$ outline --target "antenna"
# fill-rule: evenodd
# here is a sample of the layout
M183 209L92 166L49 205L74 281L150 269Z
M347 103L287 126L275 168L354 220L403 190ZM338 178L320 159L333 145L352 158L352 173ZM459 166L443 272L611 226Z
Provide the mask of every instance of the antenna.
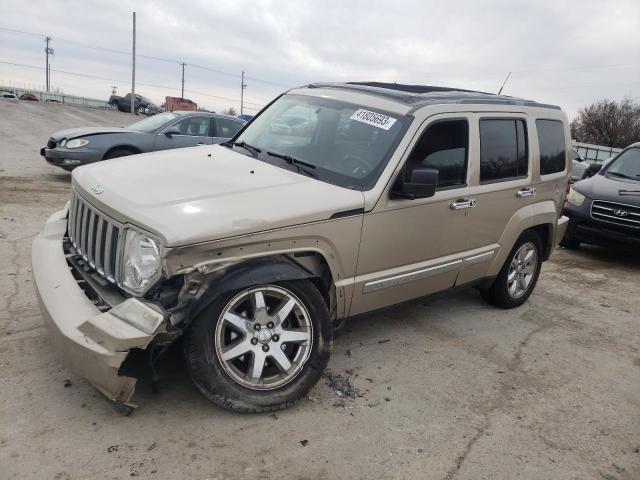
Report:
M498 95L500 95L509 78L511 74L511 72L509 72L504 81L498 92Z

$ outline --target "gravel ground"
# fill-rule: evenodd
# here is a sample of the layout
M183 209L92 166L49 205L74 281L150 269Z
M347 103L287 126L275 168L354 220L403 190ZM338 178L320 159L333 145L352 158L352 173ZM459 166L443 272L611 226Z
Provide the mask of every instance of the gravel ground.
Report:
M0 478L31 479L121 479L126 477L210 479L277 478L308 479L328 478L513 479L567 479L628 480L640 478L640 259L592 246L573 252L558 249L544 266L536 291L525 305L510 312L487 307L474 290L399 308L348 324L335 340L330 370L304 401L278 414L252 415L233 414L210 405L189 382L177 348L162 360L159 370L162 379L159 392L152 395L148 374L139 382L135 400L142 406L129 417L122 417L86 382L62 368L50 348L31 283L30 242L45 220L67 200L70 174L48 165L37 153L53 130L90 124L120 125L132 122L131 116L111 111L2 101L0 105L0 387Z

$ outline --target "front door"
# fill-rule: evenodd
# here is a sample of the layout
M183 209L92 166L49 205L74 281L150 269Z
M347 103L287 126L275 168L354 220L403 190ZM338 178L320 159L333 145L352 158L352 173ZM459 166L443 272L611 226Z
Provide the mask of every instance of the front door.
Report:
M361 244L350 315L355 315L415 298L448 288L454 285L468 246L466 216L473 203L468 196L468 159L476 152L469 152L469 115L456 113L433 116L426 120L419 139L413 146L400 175L405 175L413 166L423 166L440 170L437 191L433 197L422 199L396 199L384 194L373 210L364 215Z
M179 120L166 128L155 136L154 150L163 150L177 148L191 147L191 146L212 144L211 129L211 118L206 115L199 115L195 116L188 116ZM179 133L175 134L167 135L166 130L174 127L178 128Z

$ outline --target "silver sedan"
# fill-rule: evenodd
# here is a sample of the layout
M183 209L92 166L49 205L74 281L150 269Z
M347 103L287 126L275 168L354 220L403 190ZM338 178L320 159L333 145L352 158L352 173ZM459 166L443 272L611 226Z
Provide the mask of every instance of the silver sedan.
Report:
M90 127L65 130L54 133L40 152L49 164L60 167L69 171L82 165L108 159L147 152L200 145L222 143L234 136L247 122L235 117L203 112L166 112L145 119L123 128L113 127Z

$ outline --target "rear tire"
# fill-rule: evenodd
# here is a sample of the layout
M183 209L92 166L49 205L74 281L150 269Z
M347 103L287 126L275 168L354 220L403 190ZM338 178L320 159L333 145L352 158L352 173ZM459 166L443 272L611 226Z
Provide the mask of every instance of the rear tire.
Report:
M275 411L289 406L308 392L318 381L328 362L332 345L332 328L327 306L315 285L309 280L279 282L269 285L249 286L243 289L225 293L215 300L198 315L184 336L184 354L191 378L198 390L216 405L238 412L253 413ZM290 300L296 304L280 320L278 315ZM306 331L308 340L293 339L292 334L300 335ZM260 292L261 302L256 299L256 292ZM260 358L260 373L255 373Z
M486 302L497 307L508 309L520 306L529 298L537 282L540 273L543 253L542 241L536 231L528 230L523 233L516 242L494 282L489 288L480 290L481 295ZM532 255L529 259L524 259L528 255Z
M128 148L117 148L115 149L110 151L104 156L103 160L104 160L116 158L137 154L135 153L138 153Z

